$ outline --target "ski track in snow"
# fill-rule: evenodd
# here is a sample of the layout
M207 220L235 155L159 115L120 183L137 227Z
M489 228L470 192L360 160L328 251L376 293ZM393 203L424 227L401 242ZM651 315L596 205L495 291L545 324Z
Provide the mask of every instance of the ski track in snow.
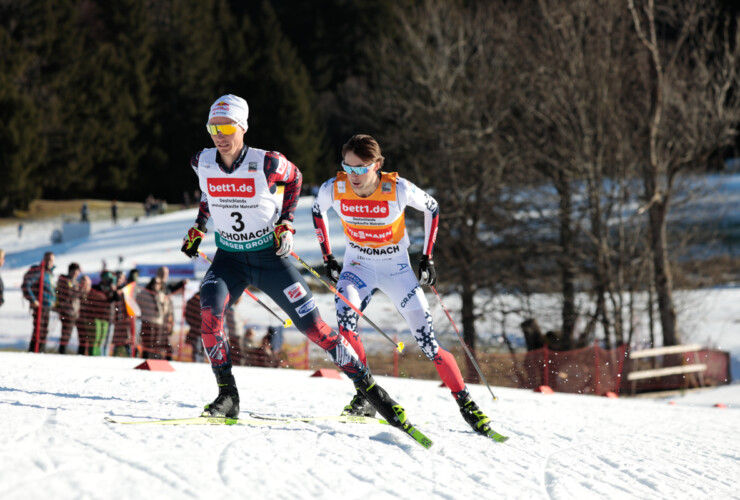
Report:
M493 420L494 428L512 439L501 445L469 431L448 391L431 381L378 377L379 381L407 410L410 420L436 443L429 451L391 427L330 422L277 424L270 426L130 426L103 422L106 415L126 421L194 416L216 394L215 383L207 365L172 362L176 372L168 373L133 370L142 360L1 352L0 410L6 423L0 430L0 498L52 498L201 498L239 494L246 498L327 499L348 495L374 499L427 497L449 499L471 496L556 499L611 498L739 498L735 479L740 476L740 420L736 406L722 411L707 405L669 404L664 401L613 399L563 394L545 395L523 390L498 388L499 402L492 402L484 386L470 386L474 397ZM242 411L274 415L325 415L338 413L352 394L350 381L310 377L306 371L236 367L234 371L241 393Z

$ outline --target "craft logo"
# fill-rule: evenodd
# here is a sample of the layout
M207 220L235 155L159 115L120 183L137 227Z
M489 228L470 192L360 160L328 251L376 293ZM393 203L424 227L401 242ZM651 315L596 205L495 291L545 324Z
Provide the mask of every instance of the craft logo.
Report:
M255 196L255 182L253 178L239 179L230 179L208 178L208 192L209 196L218 197L241 197L250 198Z
M257 162L248 162L248 171L251 172L256 172L257 170Z
M343 280L349 281L355 285L359 289L365 288L368 285L356 275L350 272L343 272L339 278Z
M303 297L306 296L306 291L300 283L295 283L290 286L284 289L284 293L291 303L295 303Z
M389 214L389 209L387 201L357 200L342 200L341 203L340 208L342 215L371 218L386 218Z
M348 226L346 228L347 233L353 241L364 242L387 242L392 241L392 237L393 233L391 228L371 229L355 229Z

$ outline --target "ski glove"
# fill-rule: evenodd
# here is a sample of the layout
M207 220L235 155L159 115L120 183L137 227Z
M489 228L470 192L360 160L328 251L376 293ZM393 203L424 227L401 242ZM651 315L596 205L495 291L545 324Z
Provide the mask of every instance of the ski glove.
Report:
M290 225L284 223L276 226L274 230L274 235L277 248L276 256L277 255L281 257L286 257L292 252L294 244L293 234L296 232Z
M419 283L422 285L426 285L433 286L436 282L436 273L433 261L429 255L422 255L419 262Z
M187 236L183 239L183 243L181 251L191 258L197 257L198 253L198 248L200 243L205 235L205 232L200 230L196 224L188 230Z
M331 253L323 256L326 274L330 281L335 284L337 283L340 276L342 270L341 266Z

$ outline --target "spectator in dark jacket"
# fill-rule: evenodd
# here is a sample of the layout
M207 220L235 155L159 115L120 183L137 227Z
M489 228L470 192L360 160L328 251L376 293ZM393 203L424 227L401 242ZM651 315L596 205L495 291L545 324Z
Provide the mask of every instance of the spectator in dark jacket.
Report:
M118 291L115 275L109 271L102 271L100 277L100 281L96 284L92 286L93 290L99 291L105 299L105 306L100 306L96 318L96 337L93 346L92 355L102 355L107 353L108 341L108 337L110 333L110 327L114 318L115 304L120 295Z
M108 296L103 292L91 286L91 279L87 276L83 276L80 280L80 314L77 322L78 334L80 340L78 354L89 355L100 355L102 340L108 331L110 314L110 301Z
M80 309L80 293L78 279L81 271L79 264L73 262L68 267L68 273L59 277L56 288L57 300L55 308L59 315L62 327L59 349L59 354L65 354L68 345L71 339L73 329L76 325Z
M32 266L26 273L23 280L23 295L30 302L33 318L33 330L29 347L29 352L44 352L48 330L50 311L55 302L56 296L53 281L53 275L55 256L53 252L46 252L41 263Z
M162 359L170 356L169 338L166 334L168 327L173 321L172 303L163 291L163 284L160 278L155 277L146 288L137 294L136 300L141 310L142 325L141 330L141 344L143 351L143 358Z

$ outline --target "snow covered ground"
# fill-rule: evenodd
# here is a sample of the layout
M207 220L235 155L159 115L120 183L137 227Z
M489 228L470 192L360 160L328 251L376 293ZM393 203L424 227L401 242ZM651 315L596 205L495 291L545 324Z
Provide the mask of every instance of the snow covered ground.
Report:
M141 360L2 352L0 356L0 409L4 423L0 430L0 499L168 498L330 499L347 497L373 499L463 498L642 499L739 499L740 455L740 386L736 385L675 399L675 405L666 400L616 399L561 394L544 395L525 390L495 388L499 401L493 402L484 387L472 386L472 395L493 419L496 430L511 437L503 445L474 434L467 428L450 396L437 382L379 377L379 381L407 410L410 419L435 442L428 451L394 428L338 423L286 424L273 427L129 426L104 422L106 415L128 420L187 417L199 413L202 404L215 396L215 383L207 364L173 363L174 373L134 370ZM351 384L345 380L311 377L307 371L237 367L233 370L240 388L243 412L308 416L335 414L351 397ZM731 405L728 409L713 408L716 401Z
M348 496L372 499L429 497L436 498L611 498L740 498L740 384L664 399L614 399L564 394L544 395L525 390L493 387L500 400L493 402L484 386L470 386L474 398L493 419L496 430L512 438L501 445L473 434L464 423L448 391L432 381L377 377L382 385L406 408L411 420L436 443L427 451L393 428L332 423L279 425L274 427L195 427L127 426L105 423L106 415L126 420L191 417L215 396L215 383L208 364L172 363L175 373L134 370L142 360L0 352L0 475L0 499L155 498L334 498ZM0 308L0 348L25 349L32 323L18 289L23 271L48 249L57 253L57 276L71 261L79 262L86 273L97 274L104 259L109 267L127 270L139 264L182 264L178 242L195 217L192 210L118 224L94 221L90 238L51 246L49 240L54 222L27 224L20 240L14 229L0 232L0 245L8 254L6 266L0 270L6 285L6 304ZM244 412L303 416L336 414L351 397L351 384L345 380L310 377L308 371L235 367ZM691 327L691 340L731 351L736 366L740 357L740 290L732 288L683 294L686 321ZM311 199L301 200L296 253L318 266L320 257L308 214ZM401 331L391 305L379 293L367 314L388 331ZM241 301L247 322L263 328L272 323L270 316L253 303ZM321 293L317 298L325 319L333 325L331 296ZM343 245L338 227L334 224L333 243L340 255ZM444 300L452 311L456 310L454 296ZM434 312L441 326L444 316L436 306ZM215 250L209 236L204 250Z

